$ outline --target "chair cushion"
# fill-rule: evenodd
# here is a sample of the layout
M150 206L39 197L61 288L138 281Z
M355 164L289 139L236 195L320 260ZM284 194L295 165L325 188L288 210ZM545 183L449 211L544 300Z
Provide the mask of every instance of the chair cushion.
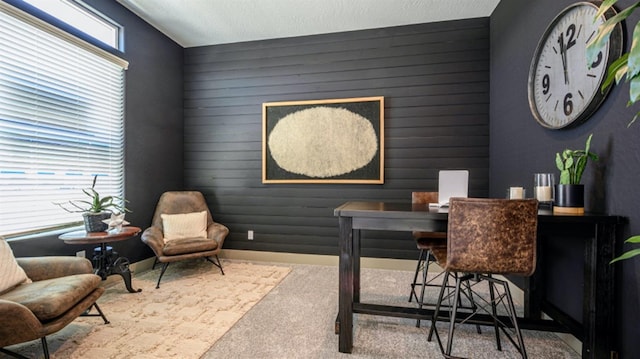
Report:
M177 239L201 237L207 237L207 211L202 211L200 212L178 214L161 214L163 226L163 233L165 242Z
M31 281L23 270L18 264L9 245L4 239L0 238L0 294L22 283L27 283Z
M438 264L442 266L446 263L447 257L447 243L446 239L438 238L416 238L417 249L430 250L435 259Z
M65 313L99 286L101 281L100 277L94 274L79 274L74 275L33 282L20 285L7 293L0 295L0 299L16 302L25 306L34 313L34 315L42 322L59 317Z
M205 251L214 250L218 247L218 243L215 240L204 237L195 237L193 238L186 238L176 239L166 242L163 250L163 254L168 256L175 255L186 254Z

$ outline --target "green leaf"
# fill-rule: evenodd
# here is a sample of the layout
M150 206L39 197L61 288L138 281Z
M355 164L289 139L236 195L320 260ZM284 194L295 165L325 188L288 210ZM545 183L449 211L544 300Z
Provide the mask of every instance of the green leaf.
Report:
M601 87L601 92L605 92L608 87L612 85L614 80L619 83L621 78L626 74L628 68L627 61L629 54L625 53L619 58L614 61L608 68L606 77Z
M610 260L610 264L618 261L627 259L640 255L640 247L639 249L635 249L628 251L624 253L620 256L615 258L611 261Z
M573 157L569 157L565 160L564 164L564 168L566 169L570 169L574 164L574 160Z
M112 202L113 200L111 196L107 196L103 198L100 201L100 203L101 205Z
M616 84L620 84L618 83L622 82L623 78L629 78L625 75L627 75L628 69L628 64L626 63L624 63L618 70L615 74L615 78Z
M640 115L640 112L638 112L634 117L628 124L627 127L630 127L636 120Z
M582 175L586 167L587 159L586 157L580 157L576 162L575 170L574 175L571 182L573 184L579 184L581 180Z
M586 48L586 53L587 63L590 64L594 63L597 58L598 53L603 49L605 45L609 40L611 34L619 22L623 21L625 19L634 11L636 7L640 5L640 2L639 2L625 9L607 20L599 26L596 36L589 42Z
M640 76L636 76L630 81L629 98L629 102L630 104L634 104L636 102L640 99Z
M636 249L635 249L628 251L624 253L620 256L613 259L610 263L614 263L614 262L626 259L628 259L635 256L640 255L640 248ZM640 235L630 237L623 243L640 243Z
M601 16L619 0L605 0L600 6L598 11L596 15L594 20Z
M586 141L585 151L584 152L585 154L589 153L589 150L593 134L590 134Z
M569 171L565 170L562 170L560 176L559 184L570 184L570 176Z
M640 243L640 235L635 235L637 236L633 236L627 239L624 243Z
M556 160L555 160L557 168L561 171L564 170L564 163L559 153L556 153Z
M627 78L633 78L640 73L640 22L636 23L633 33L631 49L630 48L628 59L628 65Z

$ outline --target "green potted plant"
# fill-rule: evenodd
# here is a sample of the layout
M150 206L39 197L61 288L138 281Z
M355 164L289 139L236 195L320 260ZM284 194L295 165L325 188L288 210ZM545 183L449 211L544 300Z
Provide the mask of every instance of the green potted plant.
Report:
M611 64L607 70L607 77L600 88L603 92L615 83L618 84L624 79L629 83L629 100L626 106L631 106L640 100L640 20L635 24L631 42L631 47L629 51L624 53L615 61ZM626 19L640 7L640 0L633 3L600 26L596 35L588 44L586 54L588 63L596 58L607 42L616 24L620 23ZM628 251L613 259L611 263L631 258L640 255L640 248L636 248ZM600 6L596 17L600 16L613 6L619 0L605 0ZM627 239L624 243L640 243L640 234ZM638 111L628 125L634 124L640 114Z
M131 212L124 206L128 202L126 199L115 196L107 196L103 197L96 191L95 187L98 175L94 175L91 188L81 190L90 200L72 200L62 203L54 203L68 212L73 213L82 213L86 232L100 232L104 231L109 227L103 221L111 217L112 214L117 214Z
M554 213L560 213L580 214L584 212L584 185L580 182L589 159L597 162L598 156L594 153L589 151L592 135L591 133L586 141L586 145L584 150L576 150L566 149L560 153L556 153L555 161L557 167L560 171L560 175L559 182L556 186L555 190Z

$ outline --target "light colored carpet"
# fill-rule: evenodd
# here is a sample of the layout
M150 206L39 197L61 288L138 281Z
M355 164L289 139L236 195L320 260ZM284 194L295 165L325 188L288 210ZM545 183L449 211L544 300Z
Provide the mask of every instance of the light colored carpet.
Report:
M315 358L319 359L340 358L358 359L367 358L442 358L436 341L426 342L428 323L424 323L421 328L416 328L414 320L364 315L357 315L354 324L354 345L352 354L338 353L338 337L334 332L334 324L338 310L338 267L309 265L293 265L293 270L278 286L267 295L230 330L204 355L202 359L236 358L245 359ZM373 269L363 269L361 275L361 298L363 302L400 305L413 305L408 303L409 285L414 272ZM476 333L475 326L463 325L456 331L454 354L470 358L520 358L508 339L503 337L503 352L496 351L493 328L484 327L481 335ZM529 358L556 359L579 358L578 354L552 333L522 331ZM446 323L440 327L446 337Z
M315 358L320 359L343 358L355 359L372 358L442 358L437 344L426 340L428 322L416 329L415 320L363 315L357 315L354 325L354 345L352 354L338 353L338 337L334 332L334 324L338 310L338 268L331 266L224 261L225 276L205 261L173 263L169 268L159 290L154 289L159 269L134 277L134 288L143 287L143 293L129 294L121 283L109 289L99 302L112 324L104 325L100 318L80 318L59 333L48 338L53 358L193 358L212 359L229 358L248 359ZM374 269L362 269L361 294L363 302L400 305L407 305L409 285L414 272ZM474 326L464 325L457 330L454 354L471 358L519 358L512 345L504 338L502 352L496 351L493 328L483 327L483 334L477 335ZM552 333L523 331L529 357L535 359L574 359L580 356ZM39 340L19 347L20 353L33 358L41 356ZM442 324L443 335L447 325Z
M224 275L212 264L203 260L172 263L168 268L163 278L159 290L155 288L160 268L134 276L133 287L144 289L141 293L128 293L120 279L116 285L110 287L97 302L111 324L105 324L100 317L81 317L59 332L48 337L49 348L53 358L198 358L286 276L291 271L291 267L230 261L223 261ZM40 340L8 348L31 358L42 357Z

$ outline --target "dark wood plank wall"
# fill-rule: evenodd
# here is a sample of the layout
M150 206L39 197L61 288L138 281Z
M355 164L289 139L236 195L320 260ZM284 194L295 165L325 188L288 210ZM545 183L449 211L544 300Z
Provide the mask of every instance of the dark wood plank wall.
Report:
M412 190L436 190L438 169L465 168L470 169L470 196L486 196L488 192L489 146L489 19L484 18L437 23L185 49L185 183L188 188L201 190L207 198L216 220L227 225L231 231L224 248L314 254L337 254L338 221L333 215L333 209L348 200L409 201ZM261 141L262 131L261 106L263 102L359 97L385 96L385 181L384 185L332 184L261 184ZM416 258L415 246L407 233L381 233L367 232L363 241L363 256L397 258ZM247 230L255 231L254 241L247 240Z

